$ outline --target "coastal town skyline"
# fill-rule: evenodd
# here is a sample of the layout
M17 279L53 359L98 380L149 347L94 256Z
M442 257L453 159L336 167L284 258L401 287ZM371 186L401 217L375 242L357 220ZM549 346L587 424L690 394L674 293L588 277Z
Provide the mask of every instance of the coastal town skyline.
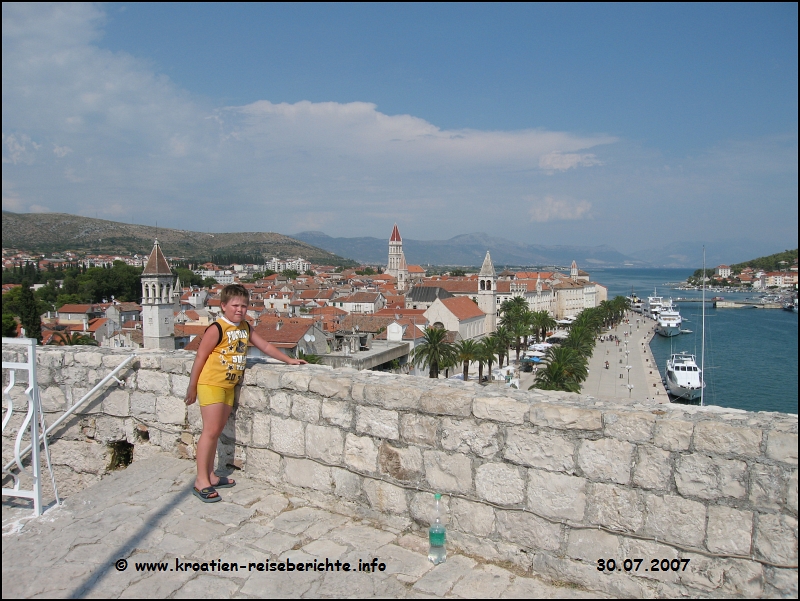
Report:
M14 212L52 211L199 231L322 231L334 236L380 235L396 221L409 239L440 240L475 230L525 243L598 245L610 242L623 253L691 241L742 240L745 245L769 239L771 248L794 248L797 240L797 6L600 7L427 7L207 7L112 5L31 6L3 4L3 205Z

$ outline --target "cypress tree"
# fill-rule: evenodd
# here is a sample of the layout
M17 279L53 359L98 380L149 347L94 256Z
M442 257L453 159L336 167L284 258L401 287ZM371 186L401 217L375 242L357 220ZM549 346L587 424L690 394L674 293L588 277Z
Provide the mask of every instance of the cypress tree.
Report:
M41 323L41 318L37 306L36 299L27 279L22 281L22 291L20 297L20 322L25 331L26 338L36 338L40 344L42 340Z

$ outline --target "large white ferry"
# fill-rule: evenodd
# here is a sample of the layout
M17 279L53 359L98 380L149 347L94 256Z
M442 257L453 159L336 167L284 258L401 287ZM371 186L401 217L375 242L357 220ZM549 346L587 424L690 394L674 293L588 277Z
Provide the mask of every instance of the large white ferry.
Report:
M679 312L673 303L671 299L663 302L657 318L656 332L660 335L666 337L671 337L676 336L681 333L682 318Z
M672 354L666 365L666 384L669 394L680 399L691 401L700 399L704 385L702 371L697 365L694 355L683 352Z

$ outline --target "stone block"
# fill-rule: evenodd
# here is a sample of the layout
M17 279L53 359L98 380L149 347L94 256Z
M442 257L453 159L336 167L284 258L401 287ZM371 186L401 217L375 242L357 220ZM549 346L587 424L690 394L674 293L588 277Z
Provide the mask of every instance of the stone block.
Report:
M708 509L707 537L706 546L710 552L722 554L751 555L751 535L753 528L753 513L749 511L743 511L723 506L711 505Z
M796 569L781 569L768 567L764 569L764 597L771 598L798 598L798 573ZM759 597L758 593L748 596L754 598Z
M534 425L559 429L602 430L602 412L594 409L586 409L548 403L540 403L531 406L530 419Z
M281 388L280 382L281 372L272 365L254 365L250 370L250 382L254 379L258 388L269 390L276 390Z
M644 522L644 515L643 506L636 491L611 484L596 483L588 487L587 520L591 523L604 526L611 529L619 530L638 531Z
M471 415L472 407L472 390L465 388L458 388L443 384L439 384L428 390L423 393L420 398L420 407L422 411L430 414L447 415L459 417L467 417Z
M146 370L161 371L161 352L155 351L147 350L144 352L137 353L137 357L139 364L139 371Z
M625 485L630 482L632 458L635 447L630 443L610 438L604 438L595 441L591 440L584 440L580 445L578 455L578 464L583 472L589 479L610 481Z
M770 459L787 463L794 465L798 465L798 434L785 432L772 431L768 434L766 454Z
M260 449L251 447L247 449L247 453L245 465L245 472L253 478L275 485L279 484L281 480L282 468L281 456L267 449Z
M311 460L290 458L288 456L285 460L284 479L290 484L323 492L333 492L333 485L329 467L321 465Z
M46 412L59 412L67 410L67 401L66 396L62 390L57 386L51 386L40 391L40 396L43 410Z
M400 416L400 430L401 438L409 443L430 446L435 446L438 426L439 421L438 418L412 413L405 413Z
M350 428L353 421L353 411L352 404L345 401L336 401L324 399L322 405L322 419L329 423L344 428Z
M47 367L37 366L36 376L37 380L40 390L45 387L49 386L54 383L53 374L53 370Z
M137 389L144 392L152 392L159 396L165 396L170 394L171 388L169 378L167 374L152 371L140 370L137 375Z
M356 431L384 439L395 440L399 439L399 417L397 411L391 411L370 407L358 406L356 412Z
M350 399L351 381L349 378L341 378L326 374L320 374L313 376L309 383L309 392L315 393L328 398Z
M130 405L131 415L148 415L155 416L156 410L156 396L151 393L144 393L135 391L131 393Z
M102 402L103 412L109 415L120 417L128 417L130 414L130 396L129 392L123 389L112 389L105 394ZM56 387L59 392L61 391Z
M308 392L308 387L313 375L310 371L300 368L295 368L293 369L288 369L281 374L280 381L281 387L301 392Z
M199 404L196 402L187 407L187 418L190 429L198 435L202 430L202 416L200 410Z
M605 434L618 439L633 442L650 442L653 437L654 426L656 419L654 414L642 412L606 412L603 417Z
M270 415L263 413L253 413L252 417L251 438L252 444L258 447L267 447L270 443L270 439L271 419Z
M272 449L279 453L288 453L296 455L301 455L305 454L305 446L304 423L293 419L285 419L273 415L271 418L270 435Z
M798 523L796 518L787 515L765 514L758 514L757 519L755 546L756 555L771 562L786 565L797 565L798 557Z
M241 444L249 444L252 438L252 431L253 421L250 417L246 417L235 411L233 411L229 419L229 423L233 426L234 434L232 441Z
M459 420L445 417L442 421L441 436L441 447L448 451L456 451L464 453L473 453L480 457L485 458L493 457L499 451L499 445L497 437L498 427L495 423L479 422L473 419Z
M704 451L720 454L732 454L753 457L759 456L762 437L761 429L733 426L716 421L703 421L695 424L693 441L695 450Z
M590 529L571 529L568 534L567 555L572 558L596 564L598 559L614 559L618 561L621 556L620 551L620 538L602 531ZM628 555L624 557L633 557Z
M364 400L368 403L378 406L385 409L400 410L419 410L420 403L420 399L425 389L418 386L401 386L398 381L393 379L389 381L367 382L364 388Z
M254 412L264 412L269 410L265 394L263 390L255 386L243 386L240 391L238 402L239 408L251 410Z
M435 521L435 511L436 501L433 493L423 492L415 492L411 497L411 501L409 507L409 512L412 518L426 529ZM451 525L451 513L453 498L445 494L440 498L440 518L443 524L447 525ZM449 530L447 534L450 535L453 530ZM427 536L427 529L425 533Z
M175 357L170 357L166 356L161 358L161 370L168 373L175 374L184 374L184 364L185 362L183 358Z
M675 472L675 480L678 491L683 496L707 499L714 499L722 497L744 498L746 494L746 475L747 465L743 461L714 458L696 453L682 456L676 461Z
M344 469L338 468L331 468L332 477L334 482L334 492L337 496L352 500L358 499L362 492L362 478L355 474Z
M576 443L556 433L541 431L535 433L526 427L511 427L507 429L503 455L506 460L523 465L554 471L571 472L575 469L574 456Z
M452 492L465 493L472 490L472 479L471 460L466 456L459 454L451 455L437 451L424 451L423 458L426 478L432 489L441 492Z
M402 514L408 511L408 505L405 490L386 482L367 479L363 484L363 489L366 494L372 508L382 513Z
M184 398L186 394L190 379L189 376L177 374L170 375L172 390L173 395Z
M634 470L633 482L636 486L650 489L667 490L670 486L672 474L672 467L670 463L670 452L646 445L639 445L637 454L637 458Z
M186 421L186 405L183 399L173 396L158 396L156 400L156 414L158 421L167 424L183 425Z
M791 510L797 513L798 509L798 470L794 470L789 477L787 484L787 491L786 495L787 501L787 507Z
M528 472L527 505L530 510L538 514L555 519L562 519L583 522L586 503L586 479L541 470L531 469Z
M488 537L495 530L495 512L492 507L481 503L477 503L453 497L450 501L450 506L453 523L458 530L481 537Z
M95 442L90 442L59 440L50 445L51 461L54 466L66 466L71 468L74 472L101 475L105 473L110 459L110 450L106 445Z
M774 510L779 509L782 502L785 483L783 470L777 466L755 463L750 466L750 489L749 500L757 507L770 509Z
M288 418L291 414L291 400L290 395L282 391L277 392L274 392L269 395L269 403L270 411L274 414L280 415Z
M705 536L706 516L706 507L701 503L673 495L645 495L646 516L644 529L647 534L665 541L692 546L699 547L703 544Z
M319 459L328 463L332 463L336 464L341 463L343 457L344 435L340 428L310 424L306 427L306 452L308 456Z
M104 416L98 416L95 420L95 441L105 444L113 442L123 441L127 440L127 435L124 420L118 417Z
M719 559L691 553L683 553L681 558L690 560L689 566L686 570L678 573L680 583L691 590L708 591L717 598L728 596L736 598L763 598L764 575L762 566L756 562L733 559Z
M513 424L523 424L526 415L530 408L527 403L523 403L507 397L478 397L473 400L472 414L477 418Z
M669 419L661 419L656 421L654 435L654 444L659 447L672 451L677 451L688 450L690 445L694 426L693 422Z
M514 505L524 502L524 479L520 473L520 468L500 463L486 463L477 468L475 476L475 488L479 497L491 502L503 505Z
M348 433L345 440L345 448L344 452L345 464L359 471L366 472L376 472L377 468L377 461L378 449L372 438L368 437L361 437Z
M558 551L561 546L562 533L560 524L554 524L524 511L508 511L496 510L496 525L497 531L501 538L520 545L534 551L542 549L552 551Z
M395 447L385 442L379 447L378 461L379 471L397 480L404 481L417 481L423 476L423 463L421 451L415 447L401 448Z
M676 548L657 542L626 537L621 537L621 551L624 558L637 558L643 560L639 569L635 574L637 577L669 584L676 584L679 579L679 572L673 572L672 570L662 571L659 560L658 571L652 570L651 559L666 560L671 561L680 557ZM694 569L691 563L686 570Z
M292 396L292 403L291 412L292 416L301 421L313 424L315 424L319 421L321 406L321 401L318 399L305 397L301 395L296 394Z
M80 365L92 368L98 368L102 366L102 361L103 355L99 352L84 351L84 352L75 352L75 362Z

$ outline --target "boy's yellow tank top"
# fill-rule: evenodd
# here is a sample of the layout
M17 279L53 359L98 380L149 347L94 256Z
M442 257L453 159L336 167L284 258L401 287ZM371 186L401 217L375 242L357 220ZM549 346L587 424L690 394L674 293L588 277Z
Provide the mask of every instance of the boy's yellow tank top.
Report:
M245 370L247 349L250 332L249 324L244 320L238 325L234 325L220 317L216 322L207 328L205 336L219 336L220 340L209 356L201 372L197 383L225 388L232 388L241 382Z

